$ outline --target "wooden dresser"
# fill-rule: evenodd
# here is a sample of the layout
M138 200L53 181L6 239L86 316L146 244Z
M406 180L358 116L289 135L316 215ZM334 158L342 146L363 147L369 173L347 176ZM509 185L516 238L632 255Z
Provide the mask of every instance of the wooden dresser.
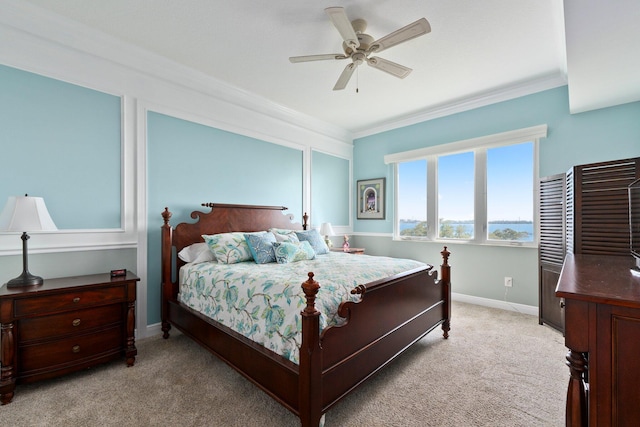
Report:
M5 404L11 402L16 384L46 379L83 369L118 358L124 357L128 366L133 366L137 352L134 341L136 284L139 278L128 271L126 276L113 278L108 274L89 275L45 280L43 285L35 288L9 289L5 285L0 288L0 359L1 363L0 386L0 403Z
M567 398L566 426L636 426L640 416L640 276L630 270L633 264L631 256L576 255L568 254L565 259L556 292L557 296L564 299L565 333L565 342L570 351L567 356L570 376Z

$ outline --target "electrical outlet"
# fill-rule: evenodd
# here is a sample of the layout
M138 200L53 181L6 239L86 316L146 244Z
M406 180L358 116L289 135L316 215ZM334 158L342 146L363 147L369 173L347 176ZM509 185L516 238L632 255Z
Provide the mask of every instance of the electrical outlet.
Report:
M513 285L513 281L512 277L505 277L504 280L504 286L507 287L512 287Z

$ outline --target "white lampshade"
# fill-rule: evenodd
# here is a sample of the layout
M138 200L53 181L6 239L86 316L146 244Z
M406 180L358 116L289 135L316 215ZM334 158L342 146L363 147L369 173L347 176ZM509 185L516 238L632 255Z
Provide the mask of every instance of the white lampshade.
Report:
M334 234L334 232L330 223L324 222L326 223L322 223L320 229L320 234L326 236L333 236Z
M25 195L26 196L10 196L3 210L0 214L0 231L13 231L22 232L45 231L54 231L58 229L51 218L44 201L42 197L33 197Z

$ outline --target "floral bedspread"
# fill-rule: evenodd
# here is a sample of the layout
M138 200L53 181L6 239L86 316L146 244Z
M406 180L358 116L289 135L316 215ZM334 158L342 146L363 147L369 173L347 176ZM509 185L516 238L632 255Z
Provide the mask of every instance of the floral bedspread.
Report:
M316 299L315 307L320 313L320 324L321 330L329 326L342 324L346 320L337 315L340 302L350 300L357 301L361 296L350 294L351 289L361 284L365 284L406 271L425 266L425 264L414 260L348 254L337 252L332 252L313 259L286 264L257 264L252 261L233 264L204 263L184 265L181 272L180 299L182 303L208 316L298 364L299 350L301 343L301 311L307 304L300 284L308 279L308 272L314 272L314 278L321 286Z

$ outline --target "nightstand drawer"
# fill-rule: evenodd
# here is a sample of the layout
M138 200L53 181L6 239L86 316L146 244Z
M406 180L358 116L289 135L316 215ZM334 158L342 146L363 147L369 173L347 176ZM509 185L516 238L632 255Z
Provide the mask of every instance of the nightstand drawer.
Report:
M81 290L77 289L66 293L39 297L40 298L24 298L16 299L14 303L15 317L19 317L31 315L41 315L68 310L74 310L84 307L93 305L108 304L120 301L125 301L127 296L125 286L113 286L103 288L87 290Z
M25 376L28 376L32 371L46 369L54 369L59 365L74 364L83 359L87 359L95 356L112 352L118 352L122 350L122 326L117 326L98 333L88 334L68 338L52 342L32 345L19 346L22 355L20 369Z
M20 321L20 334L18 338L22 342L47 338L48 339L69 334L77 334L87 330L122 322L123 316L121 303L106 306L53 315L34 318L27 318Z

